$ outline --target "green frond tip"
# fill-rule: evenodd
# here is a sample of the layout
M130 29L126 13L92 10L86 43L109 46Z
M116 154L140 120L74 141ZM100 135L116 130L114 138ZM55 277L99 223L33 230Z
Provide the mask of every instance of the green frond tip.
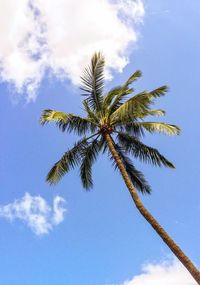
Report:
M158 110L151 110L147 111L146 115L147 115L150 116L148 115L153 116L165 116L166 112L165 111L161 109L156 109Z
M124 86L125 87L127 87L135 81L142 76L142 72L140 70L136 70L128 79L125 83Z
M66 162L64 158L61 159L61 160L54 164L54 165L48 173L46 178L46 182L50 184L51 185L56 185L61 179L69 170L69 169Z
M41 116L40 119L40 124L43 125L50 122L54 122L63 121L65 124L69 118L69 115L63 112L61 112L49 109L47 109L43 111Z
M164 85L165 86L162 86L158 88L157 88L154 90L150 92L149 92L152 96L153 97L155 98L163 96L167 93L169 89L168 86Z
M164 133L168 135L179 135L181 130L180 129L178 126L164 123L160 122L138 122L134 124L136 124L140 125L142 127L146 130L151 133L157 132L162 133Z

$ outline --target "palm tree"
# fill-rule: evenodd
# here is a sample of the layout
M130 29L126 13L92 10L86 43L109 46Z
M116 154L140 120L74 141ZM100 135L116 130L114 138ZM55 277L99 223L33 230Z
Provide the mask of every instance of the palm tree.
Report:
M151 116L160 116L165 115L165 111L160 109L151 109L150 107L155 98L163 96L167 91L167 86L162 86L150 92L145 91L130 97L134 90L131 86L134 81L141 77L141 73L138 69L122 86L115 87L103 96L104 80L104 68L105 62L102 53L95 53L92 58L90 66L84 69L81 88L83 92L84 99L82 103L86 114L84 118L70 113L66 113L48 109L43 111L40 121L42 125L54 121L61 131L65 132L73 132L82 137L72 148L66 151L59 161L57 161L47 175L47 182L51 184L55 184L68 172L76 166L80 166L80 176L84 188L88 190L93 187L92 174L92 165L96 160L100 152L108 152L110 158L115 168L119 169L121 174L133 200L138 210L147 221L154 229L177 257L188 270L199 285L200 283L200 273L190 260L150 213L143 205L136 191L136 189L143 194L151 194L151 189L143 174L135 168L129 157L131 155L143 161L154 165L175 168L173 164L167 159L156 149L148 146L142 143L141 139L144 135L145 131L152 133L156 132L163 133L170 135L175 135L179 134L180 130L177 126L160 122L154 122L144 121L145 118Z

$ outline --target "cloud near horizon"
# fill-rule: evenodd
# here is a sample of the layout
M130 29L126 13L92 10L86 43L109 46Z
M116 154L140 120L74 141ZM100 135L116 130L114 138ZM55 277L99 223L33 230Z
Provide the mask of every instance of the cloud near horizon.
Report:
M195 285L196 283L191 276L187 270L183 267L181 263L174 259L173 260L169 260L159 263L151 263L147 264L142 267L142 273L136 276L135 276L131 279L126 281L119 285Z
M19 220L29 227L36 235L42 235L47 234L56 226L63 222L64 218L64 213L67 211L64 207L65 200L61 196L56 196L53 200L53 207L49 206L45 199L40 196L32 196L28 193L25 193L24 197L6 205L0 207L0 217L5 218L10 221Z
M79 81L79 77L84 66L87 65L92 54L96 51L102 51L105 55L107 66L106 73L107 79L112 77L112 70L121 72L128 62L128 48L132 42L131 48L133 49L138 39L138 28L137 24L142 22L145 12L142 0L85 0L77 2L73 0L59 0L55 1L51 0L20 0L16 1L8 0L2 0L0 12L0 32L1 36L0 57L0 80L10 84L15 87L15 91L19 93L23 92L27 101L35 100L38 88L45 74L50 73L61 79L68 79L76 85Z

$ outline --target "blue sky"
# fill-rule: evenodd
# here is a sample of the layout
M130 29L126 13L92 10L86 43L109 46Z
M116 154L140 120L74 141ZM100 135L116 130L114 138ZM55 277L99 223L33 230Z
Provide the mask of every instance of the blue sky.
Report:
M152 195L141 197L147 207L194 262L200 267L199 251L200 225L199 219L200 207L199 156L198 152L200 135L199 130L199 110L200 38L198 28L200 24L200 4L198 0L192 1L176 1L147 0L135 2L139 5L130 13L134 1L117 1L120 15L118 22L113 18L108 34L100 32L101 25L95 27L101 41L87 28L89 23L84 20L88 16L85 11L79 11L86 29L85 34L90 44L86 41L85 45L72 37L70 42L62 38L58 40L58 44L52 43L52 37L57 31L51 32L52 16L51 1L46 7L42 0L33 2L36 8L46 11L46 17L36 18L36 23L47 22L49 46L46 54L47 45L41 41L39 47L34 46L38 40L37 35L46 36L38 28L29 46L43 61L36 68L33 62L22 57L23 49L16 63L14 56L18 50L20 39L12 37L12 46L2 28L1 72L0 90L1 94L0 115L1 149L0 169L1 173L0 220L1 233L0 238L0 280L3 285L18 284L41 285L45 284L72 285L78 284L87 285L122 285L128 279L127 285L143 285L142 269L144 264L159 265L168 279L172 273L185 283L179 283L185 285L195 284L175 261L169 264L165 262L172 256L169 250L138 213L119 174L115 172L106 156L100 158L94 168L93 174L95 186L91 192L84 192L76 170L71 172L55 187L51 187L45 183L45 176L52 165L73 142L76 137L63 135L54 125L41 127L38 122L42 110L47 108L82 114L80 92L77 85L78 75L82 67L91 55L92 48L104 43L108 62L107 77L113 76L113 81L107 81L106 88L122 83L135 69L142 69L143 77L135 84L138 91L157 87L166 84L170 86L170 91L165 98L158 99L155 105L168 111L164 121L179 125L183 131L179 137L168 137L163 135L147 136L145 142L157 148L175 163L176 170L160 169L138 163L138 167L144 172L153 189ZM32 203L36 196L42 197L34 203L41 203L45 213L45 220L40 223L42 230L38 232L38 223L30 222L30 213L21 210L16 212L16 204L21 206L26 192ZM151 284L151 278L156 274L155 267L146 268L145 285ZM118 35L114 31L115 24L124 36L124 45L119 43ZM102 1L105 5L102 14L114 7L106 1ZM22 2L16 13L23 11L26 0ZM8 29L14 25L11 18L9 23L4 24ZM11 209L13 221L8 220L8 213ZM55 205L56 199L65 199L60 201L57 209ZM11 9L2 1L7 13ZM78 33L78 24L74 22L74 29ZM113 38L106 38L113 29ZM58 1L60 10L62 10L62 1ZM116 43L113 53L111 46ZM167 272L167 268L172 268L171 273ZM35 31L30 23L30 31ZM48 228L45 234L44 225ZM66 51L66 59L62 53ZM97 8L100 2L96 0ZM55 62L55 69L51 68ZM31 83L26 84L29 78ZM124 22L125 15L128 20Z

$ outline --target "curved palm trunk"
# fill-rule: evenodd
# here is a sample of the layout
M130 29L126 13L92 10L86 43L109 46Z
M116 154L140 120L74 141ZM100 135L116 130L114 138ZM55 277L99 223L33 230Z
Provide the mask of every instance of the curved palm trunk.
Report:
M180 248L172 239L156 220L144 206L141 201L127 173L122 161L115 148L111 137L108 133L104 135L110 151L115 160L118 167L121 173L127 187L137 208L142 215L153 228L168 246L175 255L182 263L187 269L193 277L197 282L199 285L200 283L200 272L194 265L191 261L183 252Z

